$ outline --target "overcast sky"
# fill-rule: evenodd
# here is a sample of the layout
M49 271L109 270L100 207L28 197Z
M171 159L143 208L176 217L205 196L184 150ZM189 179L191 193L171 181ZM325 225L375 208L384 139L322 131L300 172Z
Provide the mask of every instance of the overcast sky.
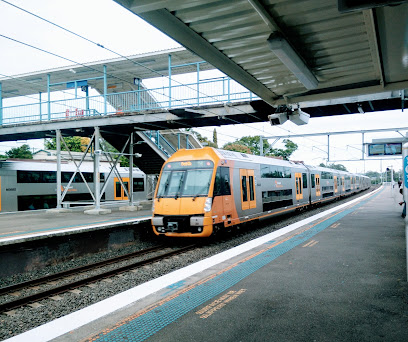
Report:
M33 1L29 0L9 0L14 4L68 29L123 55L130 55L178 47L178 44L111 0L72 0L68 1L50 0ZM29 44L80 63L118 57L116 55L59 29L7 4L0 0L0 34L7 37ZM246 135L261 135L269 137L280 135L385 128L408 127L407 112L399 111L364 114L358 114L311 119L308 125L298 126L288 122L281 126L271 127L269 123L217 127L219 146ZM67 61L4 38L0 36L0 77L20 74L69 65ZM391 165L396 169L401 169L401 160L361 161L361 134L351 134L330 137L330 161L343 164L352 172L377 171ZM294 160L302 160L311 165L316 165L327 160L327 137L292 138L300 147L293 155ZM398 133L365 134L364 141L370 143L372 139L401 137ZM196 130L212 139L213 126ZM0 143L0 154L16 145L11 143ZM42 142L25 142L36 148L42 148ZM282 147L282 142L278 141L275 147ZM343 161L349 158L356 161ZM7 100L2 104L7 107Z

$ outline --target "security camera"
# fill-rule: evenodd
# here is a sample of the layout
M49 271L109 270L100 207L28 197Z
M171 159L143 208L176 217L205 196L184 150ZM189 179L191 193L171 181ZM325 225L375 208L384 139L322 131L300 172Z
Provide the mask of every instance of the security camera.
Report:
M298 125L303 125L308 123L310 116L309 114L299 109L295 110L289 114L289 120Z
M287 121L288 120L288 116L286 112L282 113L277 113L269 115L268 118L272 126L277 125L281 125Z

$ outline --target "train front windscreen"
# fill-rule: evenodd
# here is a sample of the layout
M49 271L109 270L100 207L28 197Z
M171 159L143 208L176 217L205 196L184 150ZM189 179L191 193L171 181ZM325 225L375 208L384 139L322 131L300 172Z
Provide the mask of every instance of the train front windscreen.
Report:
M163 170L160 181L157 194L157 198L162 198L195 197L204 197L208 196L210 186L214 167L214 163L209 160L196 160L192 161L170 162L166 164Z

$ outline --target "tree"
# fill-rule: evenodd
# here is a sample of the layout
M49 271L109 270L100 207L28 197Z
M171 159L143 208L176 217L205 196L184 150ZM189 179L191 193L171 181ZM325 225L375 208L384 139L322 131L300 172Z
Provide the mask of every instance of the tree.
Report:
M66 144L71 152L83 152L84 148L83 149L82 142L83 138L82 138L78 136L75 136L71 137L64 137L64 140ZM57 149L56 144L56 138L53 138L45 140L44 144L45 148L51 150L55 150ZM61 150L66 150L65 146L62 142L61 145Z
M381 179L381 174L378 172L372 171L368 171L364 174L367 176L371 179L371 183L376 184L380 183Z
M211 141L207 138L203 136L199 133L189 128L185 130L188 131L194 134L203 146L207 146L211 147L218 148L217 143L215 143ZM214 136L213 134L213 138L214 140Z
M223 146L223 149L228 149L240 152L242 152L242 146L246 147L250 150L250 154L259 155L260 153L260 136L245 136L232 143L227 144ZM297 144L288 139L282 140L285 144L285 149L274 149L269 143L266 139L262 139L263 149L263 154L266 156L274 156L281 157L287 161L293 153L298 148ZM236 146L239 150L232 149Z
M229 143L223 146L224 151L225 150L228 150L243 153L252 154L252 153L249 147L238 143Z
M19 147L13 148L6 152L6 156L9 158L22 159L33 159L33 156L31 151L29 145L25 144Z
M371 178L380 178L381 176L379 172L372 171L368 171L364 174L367 176Z
M344 171L348 172L347 168L344 165L340 164L333 164L335 163L324 165L322 162L319 166L333 169L337 170Z
M285 149L273 149L272 147L268 153L264 155L271 156L276 156L281 157L285 160L289 160L290 156L297 150L298 146L297 144L288 139L284 139L283 141L285 144Z
M218 146L218 141L217 132L215 128L214 127L213 136L213 142L216 146L217 148Z

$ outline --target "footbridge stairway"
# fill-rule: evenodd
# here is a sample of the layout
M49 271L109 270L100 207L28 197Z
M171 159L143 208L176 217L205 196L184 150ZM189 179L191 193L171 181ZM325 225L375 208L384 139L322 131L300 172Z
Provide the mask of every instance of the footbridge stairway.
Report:
M134 165L148 175L159 174L163 163L175 152L179 149L185 148L187 149L202 148L202 145L194 135L188 132L179 130L162 130L160 131L143 131L135 132L133 143L133 152L140 155L140 157L134 159ZM102 135L105 140L119 151L122 151L129 137L125 135L111 135L108 133ZM129 153L129 144L127 144L123 151L125 155Z

